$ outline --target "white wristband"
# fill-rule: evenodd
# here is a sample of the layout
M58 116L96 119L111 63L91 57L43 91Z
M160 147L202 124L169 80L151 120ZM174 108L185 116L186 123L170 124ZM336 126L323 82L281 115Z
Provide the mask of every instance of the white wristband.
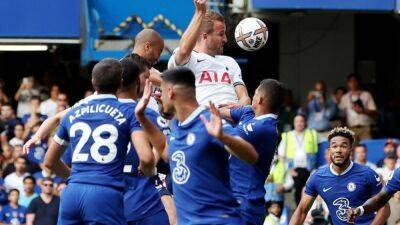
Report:
M363 206L360 206L356 208L360 210L360 215L358 216L362 216L364 214L364 210L365 211Z

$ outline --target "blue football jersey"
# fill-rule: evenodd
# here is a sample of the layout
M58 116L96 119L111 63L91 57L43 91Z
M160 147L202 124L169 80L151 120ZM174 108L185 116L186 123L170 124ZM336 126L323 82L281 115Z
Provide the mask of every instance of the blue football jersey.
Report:
M387 185L383 188L385 188L385 191L392 195L398 191L400 191L400 168L397 168L390 176Z
M223 143L209 135L204 125L199 117L202 113L207 119L211 119L209 111L202 107L198 107L184 122L180 123L176 120L172 121L171 133L168 140L169 146L169 160L171 173L173 182L174 200L177 208L178 224L230 224L236 224L235 221L240 221L238 210L238 204L232 193L229 178L229 166L228 162L229 154L224 148ZM224 132L231 134L235 134L233 128L228 124L224 122Z
M125 192L124 193L124 206L125 216L128 222L139 220L158 212L164 209L157 190L155 186L155 180L149 177L139 176L138 172L139 162L139 158L135 149L131 142L128 147L128 151L124 167ZM146 109L145 113L150 120L154 123L162 130L159 123L157 123L159 117L158 113L151 109ZM128 99L119 99L120 102L131 108L135 108L137 104L134 100Z
M251 164L246 163L234 156L231 157L229 163L230 163L231 185L235 196L253 200L258 199L263 199L265 193L264 184L269 172L274 155L276 151L278 141L277 120L277 116L273 114L269 114L255 117L253 110L250 106L247 106L231 110L231 116L235 123L237 123L236 129L241 137L253 145L259 155L259 159L257 163Z
M346 171L339 175L334 172L330 165L326 165L319 168L312 174L306 184L305 192L307 195L314 196L320 195L327 205L334 224L347 224L347 210L358 207L371 197L377 194L382 189L382 183L378 174L368 167L352 162ZM359 225L370 224L374 218L374 213L366 214L356 219L355 224Z
M75 183L94 184L116 188L124 190L123 173L122 173L128 145L130 141L130 134L136 130L140 129L140 125L134 116L134 108L127 107L120 103L114 95L104 94L98 94L87 98L79 104L69 110L62 120L59 128L54 138L56 142L62 145L66 145L70 144L72 149L72 161L71 174L68 179L68 183Z
M0 221L5 224L25 224L26 222L26 218L27 208L24 207L19 205L18 208L14 208L9 205L5 205L1 210L0 217Z

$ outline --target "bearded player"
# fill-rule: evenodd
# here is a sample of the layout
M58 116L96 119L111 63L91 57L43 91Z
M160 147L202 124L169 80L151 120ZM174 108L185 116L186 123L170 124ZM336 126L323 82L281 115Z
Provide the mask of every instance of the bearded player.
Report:
M355 163L350 160L350 156L352 152L354 141L354 133L346 128L335 128L328 134L328 140L332 163L328 165L319 168L312 174L307 182L303 196L297 208L290 221L290 225L299 225L303 223L309 210L317 196L320 195L327 205L333 222L333 224L348 224L347 213L351 208L362 204L369 198L377 194L382 189L382 184L379 175L371 169L365 166ZM358 218L354 223L359 225L380 224L384 224L390 213L389 205L385 205L385 207L381 208L375 215L373 211Z
M182 36L179 47L174 52L168 63L169 68L180 66L186 67L192 70L195 75L196 95L198 102L202 105L207 105L210 100L217 105L228 103L239 103L243 105L249 105L251 101L248 95L246 87L242 79L240 67L233 58L223 55L223 47L227 42L225 22L223 16L215 12L206 12L206 0L194 0L195 12L189 26Z

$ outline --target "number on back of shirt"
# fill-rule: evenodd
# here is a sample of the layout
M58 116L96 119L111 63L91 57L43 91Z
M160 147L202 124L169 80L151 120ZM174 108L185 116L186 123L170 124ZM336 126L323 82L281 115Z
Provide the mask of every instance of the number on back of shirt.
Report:
M97 127L93 130L91 128L87 123L79 122L72 125L70 131L70 137L76 137L77 131L81 131L81 137L78 142L73 152L72 162L84 162L88 161L89 155L88 153L82 153L81 151L90 138L93 138L93 143L90 147L90 155L96 162L103 163L108 163L112 161L116 158L117 152L117 148L115 144L118 138L118 132L117 128L113 125L109 124L104 124ZM100 147L107 147L107 154L101 154L100 152ZM108 138L104 138L105 135Z

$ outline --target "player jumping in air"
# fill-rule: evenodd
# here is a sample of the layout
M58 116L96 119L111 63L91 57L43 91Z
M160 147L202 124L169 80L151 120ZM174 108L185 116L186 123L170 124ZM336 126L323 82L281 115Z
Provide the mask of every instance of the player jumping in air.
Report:
M188 27L181 38L179 48L175 50L168 64L169 69L178 66L183 66L192 70L195 75L196 95L198 102L203 105L207 105L211 100L214 104L231 103L240 103L244 105L250 104L250 99L248 95L247 90L241 76L241 71L239 66L233 58L223 55L223 46L227 43L225 20L219 13L213 12L206 12L206 0L194 0L195 8L195 12L191 21Z

